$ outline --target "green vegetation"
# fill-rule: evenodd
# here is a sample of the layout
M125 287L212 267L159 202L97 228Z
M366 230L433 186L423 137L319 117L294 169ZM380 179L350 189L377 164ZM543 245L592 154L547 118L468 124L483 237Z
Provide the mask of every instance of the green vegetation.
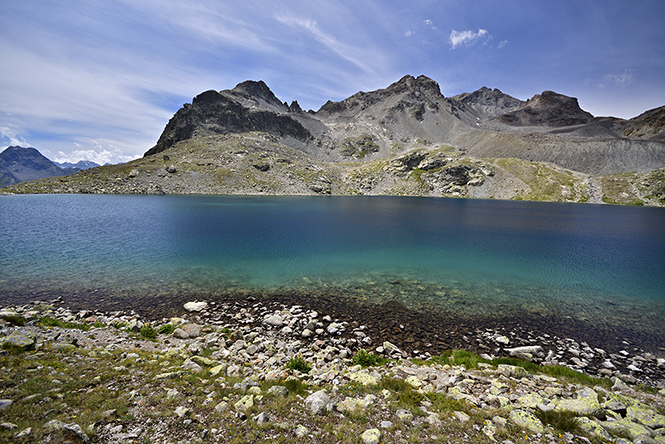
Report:
M158 332L160 334L167 335L171 335L175 330L175 326L169 323L163 325L159 327Z
M302 373L307 373L311 370L311 366L304 358L301 354L299 354L292 358L286 365L286 369L294 370L298 371Z
M22 316L14 315L4 315L6 316L2 316L2 319L6 321L15 326L21 326L25 325L26 321Z
M87 331L90 329L90 325L71 322L65 322L48 316L44 316L39 319L39 324L40 324L46 327L57 327L71 329L78 329L83 331Z
M562 433L570 432L571 433L580 433L581 431L578 418L576 417L574 413L566 411L556 411L552 410L548 411L537 410L535 414L541 421L543 423Z
M388 359L367 351L363 349L361 349L353 356L352 361L352 365L361 365L363 368L375 366L381 366L385 364L390 361Z
M344 157L352 157L357 159L361 159L368 155L379 151L379 147L376 143L373 136L368 134L363 134L357 137L349 137L344 139L340 153Z
M145 338L151 340L155 340L157 337L157 331L153 326L147 323L141 327L140 331L140 335Z

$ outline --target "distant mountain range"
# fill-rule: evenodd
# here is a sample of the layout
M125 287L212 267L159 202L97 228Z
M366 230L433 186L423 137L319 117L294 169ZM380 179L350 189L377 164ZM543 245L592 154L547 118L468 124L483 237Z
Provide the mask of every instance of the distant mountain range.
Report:
M92 161L85 160L81 160L75 163L67 162L53 162L61 168L75 168L79 170L84 170L100 166L100 165Z
M55 177L70 175L85 169L99 166L93 162L87 161L81 161L76 164L66 163L59 164L52 161L45 157L35 148L26 148L18 146L10 146L0 153L0 187L16 184L22 182L57 176Z
M628 120L611 117L596 117L581 109L577 100L548 90L523 101L486 86L474 92L444 98L436 82L424 76L406 76L386 88L357 94L338 102L328 101L317 111L303 111L297 102L282 103L263 81L246 81L229 90L203 92L181 108L170 120L155 145L142 158L123 165L98 168L55 181L49 180L10 189L15 192L59 192L274 194L373 194L447 196L657 205L665 205L665 106Z

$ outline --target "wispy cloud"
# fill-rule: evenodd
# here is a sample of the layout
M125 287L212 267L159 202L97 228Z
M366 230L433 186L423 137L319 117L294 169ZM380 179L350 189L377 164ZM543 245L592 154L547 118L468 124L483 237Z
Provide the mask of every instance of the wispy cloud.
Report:
M497 45L498 46L496 47L500 49L504 47L508 44L508 40L503 40Z
M631 70L626 70L622 73L609 73L604 75L600 84L599 83L599 87L604 88L610 86L616 86L625 87L632 84L635 80L635 76L633 75Z
M448 42L451 46L452 49L456 49L459 46L471 47L479 41L487 42L492 38L491 34L485 29L479 29L476 33L470 30L462 31L457 31L453 29L449 37Z
M425 19L423 23L424 25L429 27L433 30L437 30L438 28L436 27L431 19Z
M5 126L0 127L0 140L2 140L3 148L5 145L10 146L16 146L29 147L29 143L22 137L18 136L15 129Z
M367 58L363 56L364 51L354 45L342 42L333 35L321 29L317 21L286 15L276 14L275 19L281 23L291 27L295 27L304 31L329 50L341 58L351 63L366 72L372 71L373 68L367 62Z

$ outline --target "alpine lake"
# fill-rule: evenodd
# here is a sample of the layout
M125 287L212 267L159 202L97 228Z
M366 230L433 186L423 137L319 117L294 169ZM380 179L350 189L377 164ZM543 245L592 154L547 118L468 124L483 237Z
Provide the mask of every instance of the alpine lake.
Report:
M62 297L68 304L86 309L133 310L157 316L174 315L186 300L222 300L228 298L273 298L316 306L317 300L352 315L370 307L408 311L443 329L497 327L516 327L574 337L617 349L632 343L651 350L663 350L665 334L665 208L461 199L386 197L63 195L0 195L0 305Z

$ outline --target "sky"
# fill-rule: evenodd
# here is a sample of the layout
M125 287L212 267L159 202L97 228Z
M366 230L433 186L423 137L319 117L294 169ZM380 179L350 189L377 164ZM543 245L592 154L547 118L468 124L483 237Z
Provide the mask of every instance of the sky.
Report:
M263 80L282 102L297 100L303 109L317 110L328 100L342 100L358 92L384 88L407 74L427 76L437 81L445 97L474 91L484 86L498 89L523 101L548 89L577 98L582 108L594 115L631 118L665 103L665 0L411 0L264 1L167 0L0 0L0 150L9 145L32 146L54 161L91 160L101 164L123 162L139 157L155 144L168 120L181 106L203 91L229 89L246 80Z

